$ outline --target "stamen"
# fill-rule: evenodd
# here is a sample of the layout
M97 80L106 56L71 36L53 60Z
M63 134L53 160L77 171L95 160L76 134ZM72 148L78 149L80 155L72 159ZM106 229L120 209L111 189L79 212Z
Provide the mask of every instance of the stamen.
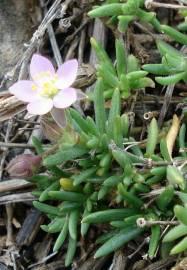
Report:
M34 91L36 91L37 87L35 84L32 84L31 89Z
M41 86L41 90L39 94L42 96L51 98L55 96L58 92L60 90L56 87L55 83L56 84L58 78L57 75L53 75L48 72L41 72L37 77L37 79L39 83ZM35 79L36 81L36 78Z
M46 96L51 97L55 96L58 92L59 91L54 85L49 82L45 83L44 82L41 93L39 94Z

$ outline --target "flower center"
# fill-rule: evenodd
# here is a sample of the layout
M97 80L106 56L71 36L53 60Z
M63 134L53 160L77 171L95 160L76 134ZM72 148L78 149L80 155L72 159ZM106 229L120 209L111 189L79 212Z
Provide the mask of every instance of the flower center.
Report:
M52 80L48 80L50 81L43 82L42 85L42 90L40 91L40 95L45 97L49 97L51 98L55 96L58 92L59 91L57 87L55 86L55 82Z
M57 75L53 75L48 72L42 72L38 74L34 79L38 86L37 88L39 88L39 95L43 97L52 98L59 92L59 90L56 85L56 83L58 79ZM35 90L36 88L36 84L33 84L32 89Z

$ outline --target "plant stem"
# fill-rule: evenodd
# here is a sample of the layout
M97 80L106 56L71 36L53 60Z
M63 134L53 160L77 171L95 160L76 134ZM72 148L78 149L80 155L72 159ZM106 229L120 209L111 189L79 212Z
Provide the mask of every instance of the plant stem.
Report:
M144 218L141 218L137 219L136 223L138 224L136 225L142 228L144 227L148 227L156 225L162 225L166 226L170 225L174 226L175 225L179 225L179 222L177 221L165 221L157 220L159 221L145 220Z
M34 146L29 144L23 143L12 143L6 142L8 143L4 142L0 142L0 147L11 148L21 148L34 149Z

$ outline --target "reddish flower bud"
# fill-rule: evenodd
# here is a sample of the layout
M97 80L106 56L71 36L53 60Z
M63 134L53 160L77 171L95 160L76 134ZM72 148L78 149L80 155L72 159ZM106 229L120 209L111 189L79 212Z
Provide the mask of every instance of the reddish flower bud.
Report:
M32 176L38 169L40 167L42 158L40 157L42 156L37 156L30 154L23 154L18 156L17 156L9 162L9 163L6 169L9 174L11 177L15 177L24 178Z

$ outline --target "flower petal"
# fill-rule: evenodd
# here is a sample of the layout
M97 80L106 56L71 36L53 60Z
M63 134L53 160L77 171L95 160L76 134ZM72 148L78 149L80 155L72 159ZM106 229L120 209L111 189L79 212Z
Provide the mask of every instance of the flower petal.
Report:
M9 89L10 93L12 93L18 99L25 102L29 102L34 101L37 97L37 89L35 90L32 89L33 85L34 85L32 81L26 80L21 80L13 84Z
M70 87L74 82L76 78L78 69L78 61L76 59L72 59L67 61L58 68L57 73L59 79L56 85L59 89L62 89Z
M51 75L55 74L55 70L50 60L45 57L42 56L38 54L34 54L32 57L30 65L30 73L31 77L35 80L38 80L36 79L40 73L47 72L50 74L48 75L53 74Z
M76 89L72 88L68 88L61 90L53 99L53 101L54 107L64 109L62 108L66 108L70 106L77 100L77 96Z
M32 102L27 105L27 109L30 114L37 115L43 115L47 113L52 109L53 105L53 103L52 99L45 98L42 98L38 99Z
M52 111L51 109L51 114L55 122L56 122L59 127L64 128L66 126L67 122L66 116L65 114L65 110L61 109L60 109L53 107Z

